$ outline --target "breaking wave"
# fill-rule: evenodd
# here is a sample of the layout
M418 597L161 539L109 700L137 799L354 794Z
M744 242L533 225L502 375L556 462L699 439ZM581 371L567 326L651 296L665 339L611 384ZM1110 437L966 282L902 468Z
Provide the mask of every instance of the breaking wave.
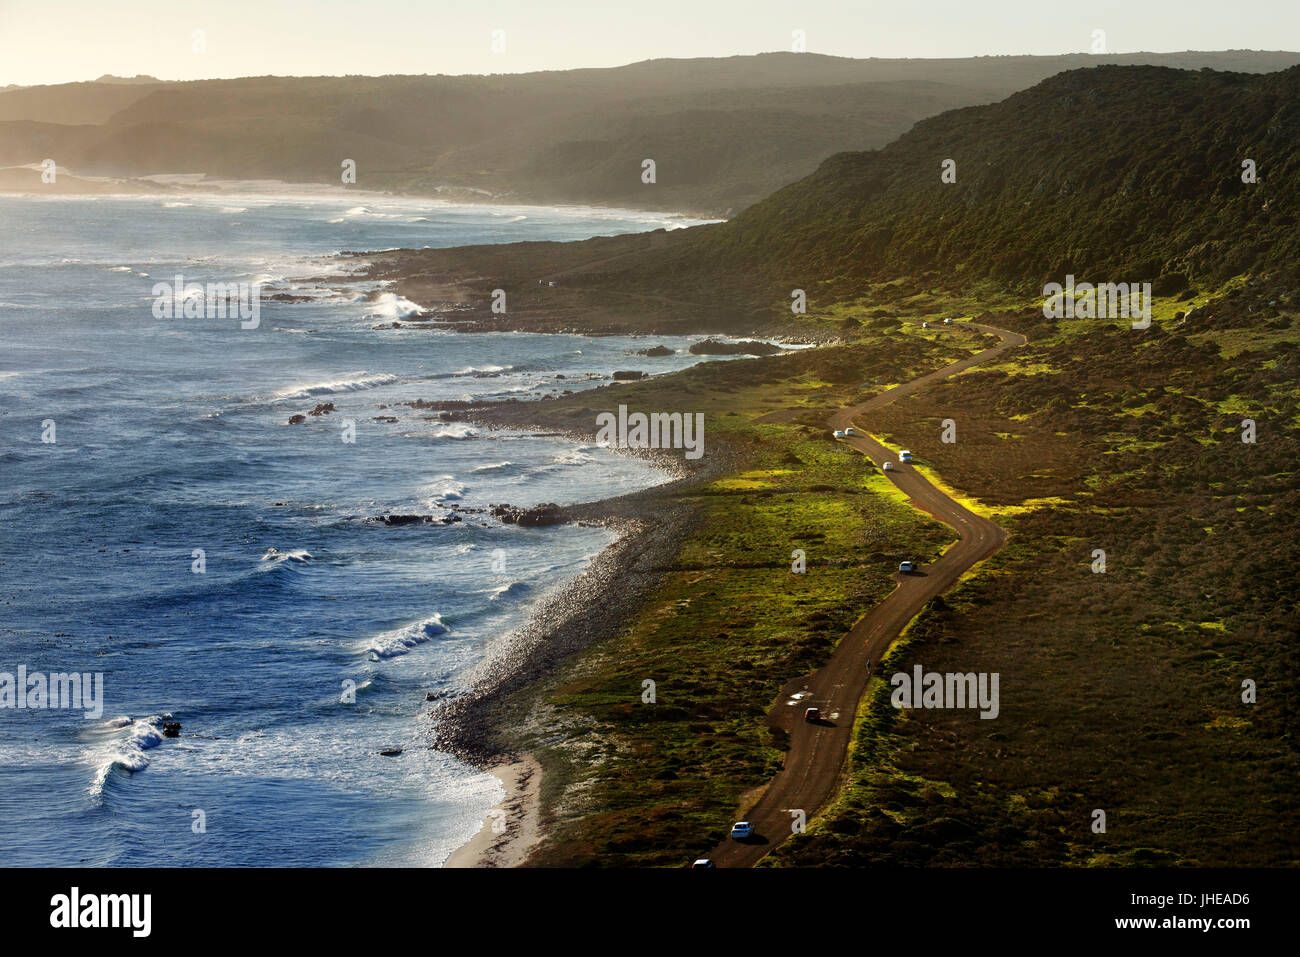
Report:
M113 739L101 752L90 788L90 793L97 797L102 794L106 781L116 769L130 774L142 771L149 766L148 751L158 746L163 740L161 725L164 716L152 716L136 720L124 716L105 720L92 734Z
M300 385L277 391L275 395L276 400L291 399L304 399L320 395L335 394L359 391L399 382L399 376L385 373L372 373L360 371L346 374L339 379Z
M393 293L381 293L372 304L372 310L369 315L392 320L406 319L423 311L422 307L410 300Z
M439 614L435 613L430 618L390 631L379 634L370 639L366 650L370 653L372 660L379 660L391 658L406 654L412 648L429 641L438 636L449 632L450 628L444 624Z

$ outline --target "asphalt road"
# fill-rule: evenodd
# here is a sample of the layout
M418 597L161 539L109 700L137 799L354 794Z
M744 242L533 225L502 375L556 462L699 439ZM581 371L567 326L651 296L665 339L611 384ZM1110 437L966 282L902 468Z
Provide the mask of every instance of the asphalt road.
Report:
M809 821L835 794L848 750L857 708L870 674L892 641L927 602L956 583L963 573L1001 548L1006 539L1004 529L970 511L933 486L913 468L898 461L897 452L862 434L844 439L878 465L893 461L894 469L883 473L910 497L912 504L953 528L960 538L931 565L921 566L915 574L899 574L897 588L855 624L820 670L792 681L783 688L769 715L769 724L789 731L791 744L784 765L743 819L755 825L755 836L745 843L725 837L706 856L718 867L752 866L792 833L793 810L802 810ZM830 421L831 429L842 429L869 412L993 358L1026 341L1020 334L976 323L961 324L1000 337L999 345L896 387L864 403L838 412ZM815 725L802 719L805 707L819 707L823 720Z

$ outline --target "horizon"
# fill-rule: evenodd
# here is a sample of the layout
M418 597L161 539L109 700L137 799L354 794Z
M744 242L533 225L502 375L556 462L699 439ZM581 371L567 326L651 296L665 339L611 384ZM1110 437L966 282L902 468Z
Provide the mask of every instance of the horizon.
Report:
M318 73L260 73L183 79L159 77L148 73L126 74L105 73L91 78L65 80L47 83L0 83L0 92L12 90L83 83L114 82L129 84L134 82L183 83L266 78L289 79L351 78L374 79L397 77L446 77L451 78L505 76L520 77L550 73L575 72L586 70L616 70L656 62L683 62L753 58L774 55L804 55L834 59L862 61L919 61L932 62L989 59L1023 59L1085 56L1098 58L1157 55L1164 56L1240 53L1300 55L1299 46L1295 49L1279 48L1232 48L1161 50L1146 49L1099 54L1077 51L1058 53L1006 53L943 57L887 56L854 57L808 51L800 54L787 50L764 50L751 53L687 57L658 56L606 66L590 67L567 67L511 72L506 71L467 73L354 73L340 74Z
M1139 6L1111 4L1061 14L1031 0L1000 0L985 4L973 19L968 2L940 0L920 10L839 9L832 0L813 0L795 12L772 0L750 3L667 0L652 11L608 9L579 0L543 12L514 0L471 6L454 2L445 10L412 9L401 0L374 0L364 19L377 28L365 33L339 0L314 4L293 0L272 4L234 0L220 7L195 2L180 7L157 0L144 0L128 11L109 11L79 0L55 17L36 15L12 0L0 0L0 87L52 85L148 75L165 82L269 76L487 76L621 67L653 60L719 59L782 52L806 52L850 59L938 60L1001 57L1241 51L1292 52L1300 48L1300 7L1275 0L1252 6L1248 18L1209 0L1152 0Z

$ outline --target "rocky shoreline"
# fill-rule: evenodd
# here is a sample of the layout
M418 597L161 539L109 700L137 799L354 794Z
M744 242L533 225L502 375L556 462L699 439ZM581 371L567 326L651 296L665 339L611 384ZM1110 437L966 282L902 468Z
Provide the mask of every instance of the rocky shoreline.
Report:
M579 576L540 602L525 625L496 644L472 675L470 690L442 700L429 712L433 720L431 748L448 752L477 767L490 768L520 759L498 732L504 727L518 725L517 715L509 714L513 695L547 675L577 653L615 634L624 621L635 614L677 556L683 539L696 527L697 506L680 498L682 491L711 480L731 468L737 454L721 447L703 465L666 452L636 452L675 476L669 482L625 495L568 506L550 504L531 509L494 506L497 519L524 525L574 523L607 527L619 535ZM517 428L507 404L494 408L482 407L461 413L463 418L486 427L507 425ZM576 441L591 441L593 435L564 431Z

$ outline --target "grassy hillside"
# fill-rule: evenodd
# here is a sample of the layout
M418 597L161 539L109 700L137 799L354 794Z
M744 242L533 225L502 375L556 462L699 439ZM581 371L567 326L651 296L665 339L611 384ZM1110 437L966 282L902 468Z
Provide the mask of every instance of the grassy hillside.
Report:
M752 208L724 229L712 230L682 256L708 255L711 269L741 263L792 282L811 276L846 280L922 276L952 290L984 279L1028 287L1072 273L1101 281L1160 280L1175 293L1188 282L1216 284L1249 268L1282 268L1297 260L1300 159L1295 131L1300 118L1300 69L1260 76L1142 67L1103 68L1060 75L996 104L953 112L924 121L881 152L836 155L813 175ZM956 162L956 183L941 182L941 162L949 158ZM1255 160L1259 182L1242 182L1244 159Z
M1230 51L1219 53L1143 54L1120 56L993 57L953 60L856 60L809 54L778 53L721 59L654 60L618 68L491 76L267 77L157 84L86 83L0 91L0 163L37 163L58 148L57 162L75 172L132 176L166 172L205 172L216 176L338 183L343 158L356 160L360 187L481 197L484 191L503 198L541 202L581 202L730 213L811 172L833 153L881 147L924 117L956 107L991 102L1063 70L1106 63L1144 63L1257 71L1276 70L1300 63L1300 54ZM641 162L648 157L657 162L657 183L641 183ZM54 137L48 125L80 127L69 135Z
M767 707L787 679L816 667L855 620L890 591L900 555L934 557L952 540L949 530L912 509L875 468L828 434L824 420L839 404L865 400L896 378L923 374L989 345L985 336L958 335L945 340L901 334L893 323L878 320L851 346L765 358L706 363L679 374L539 403L507 404L484 415L575 431L591 429L593 411L625 403L630 410L702 412L706 423L706 456L724 448L734 470L715 480L664 495L694 508L698 520L646 606L617 634L587 650L543 684L524 689L496 721L505 748L535 751L543 763L551 836L540 859L545 865L680 865L710 847L746 792L765 783L780 762L784 739L766 724ZM794 548L806 552L807 573L792 573ZM646 678L657 683L653 706L640 700Z
M1110 321L1046 321L1033 303L985 319L1027 333L1031 341L994 366L977 368L881 410L859 424L897 446L908 446L933 479L1010 530L1008 546L926 610L892 648L881 670L997 671L1001 677L1000 715L988 722L967 711L895 711L883 680L874 681L862 703L842 794L765 865L1295 865L1300 808L1291 785L1300 769L1293 729L1300 714L1296 525L1300 507L1300 293L1274 281L1233 282L1189 320L1165 298L1149 331ZM503 746L535 750L543 763L548 838L532 861L549 865L681 865L713 845L744 812L780 761L783 743L764 718L782 684L821 665L854 619L883 595L900 554L930 560L951 536L896 495L857 455L828 441L823 424L832 410L982 345L960 326L897 324L957 312L958 304L922 294L899 301L883 319L869 299L817 318L844 330L843 317L860 317L843 344L786 357L713 364L618 389L617 397L586 393L530 405L527 420L548 427L587 428L595 409L625 401L632 409L704 411L709 434L745 451L728 474L684 492L702 516L645 606L628 625L514 699L500 724ZM790 549L807 549L808 574L789 574ZM659 702L647 706L638 698L644 678L656 680ZM956 420L958 442L942 443L940 422ZM1106 833L1091 831L1094 809L1107 812ZM1256 442L1241 441L1246 417L1256 423ZM1246 679L1259 689L1256 703L1241 700ZM1105 572L1093 571L1097 547L1106 550Z
M1295 585L1300 576L1300 551L1294 533L1300 513L1300 297L1277 282L1238 282L1191 321L1167 320L1143 332L1108 322L1027 323L1033 339L1000 367L978 369L888 407L863 425L916 453L943 481L1011 531L1009 546L916 620L880 669L883 677L921 662L928 670L1001 673L1001 714L991 722L966 711L895 711L885 679L873 682L861 708L844 791L834 808L769 860L769 864L1285 866L1300 863L1294 838L1300 814L1293 787L1300 765L1293 729L1300 718L1300 612ZM958 442L939 442L941 418L956 417ZM1108 815L1105 834L1091 830L1096 808ZM1241 441L1246 418L1256 423L1255 442ZM1257 702L1242 701L1245 681L1259 688ZM1105 571L1095 571L1095 548L1105 550Z
M785 314L790 329L843 341L805 356L702 367L626 392L646 409L706 408L708 429L760 437L758 457L699 491L704 517L637 621L514 702L511 743L539 749L547 769L549 836L535 863L682 863L713 844L750 805L784 746L763 722L778 687L824 662L853 614L880 596L880 573L902 548L929 557L945 535L864 477L856 494L815 429L866 383L902 382L963 341L964 325L897 323L970 315L1029 337L995 366L975 368L877 411L859 424L897 446L910 448L932 479L1009 530L1008 545L912 622L880 671L998 672L1002 687L997 720L958 710L896 711L880 679L862 701L841 795L809 828L766 860L766 865L1296 865L1300 635L1295 581L1300 580L1300 279L1296 274L1294 105L1300 70L1263 77L1132 68L1083 71L1054 78L1001 104L940 115L878 153L841 156L728 224L657 236L398 256L405 268L446 279L477 263L479 283L558 268L567 311L621 296L627 328L662 322L671 304L676 328L711 328L724 304L734 323ZM1067 271L1099 281L1152 280L1158 294L1148 330L1121 320L1044 318L1040 284ZM777 561L808 539L828 548L829 566L798 580ZM795 320L780 300L792 284L810 290L810 314ZM639 707L636 688L645 676L659 680L663 713ZM591 413L591 395L538 405L538 423L571 404ZM938 183L938 159L958 157L958 184ZM1260 183L1240 183L1240 158L1258 159ZM800 380L799 361L847 370ZM864 562L849 584L839 572L855 555ZM957 442L942 442L943 420L956 422ZM1106 812L1106 832L1092 830L1097 809Z
M511 323L526 327L639 331L800 332L811 324L791 311L791 290L804 289L813 313L865 298L888 310L916 293L933 292L977 310L1041 296L1045 283L1075 275L1080 282L1151 282L1154 293L1200 302L1246 272L1295 275L1300 252L1300 141L1291 134L1300 122L1300 67L1264 76L1148 67L1104 67L1061 74L996 104L952 111L922 122L880 151L843 153L724 224L569 244L528 244L386 254L374 257L377 278L404 280L409 297L434 306L439 284L463 284L461 319L489 322L489 290L503 287L513 292ZM957 182L941 182L941 162L956 160ZM1255 160L1257 182L1242 182L1244 159ZM556 279L560 287L537 289L538 278Z
M653 256L629 258L601 279L629 288L659 288L786 308L791 288L804 288L821 303L851 297L874 283L906 279L952 292L986 284L1024 295L1070 273L1093 282L1151 281L1159 293L1210 288L1248 269L1291 269L1300 251L1300 193L1291 187L1300 174L1299 142L1291 134L1300 119L1300 68L1262 76L1130 67L1076 71L1053 78L996 104L954 111L927 120L880 151L841 154L826 161L814 174L779 191L726 224L682 233ZM956 161L956 183L941 182L943 160ZM1255 160L1258 182L1242 182L1244 159Z

